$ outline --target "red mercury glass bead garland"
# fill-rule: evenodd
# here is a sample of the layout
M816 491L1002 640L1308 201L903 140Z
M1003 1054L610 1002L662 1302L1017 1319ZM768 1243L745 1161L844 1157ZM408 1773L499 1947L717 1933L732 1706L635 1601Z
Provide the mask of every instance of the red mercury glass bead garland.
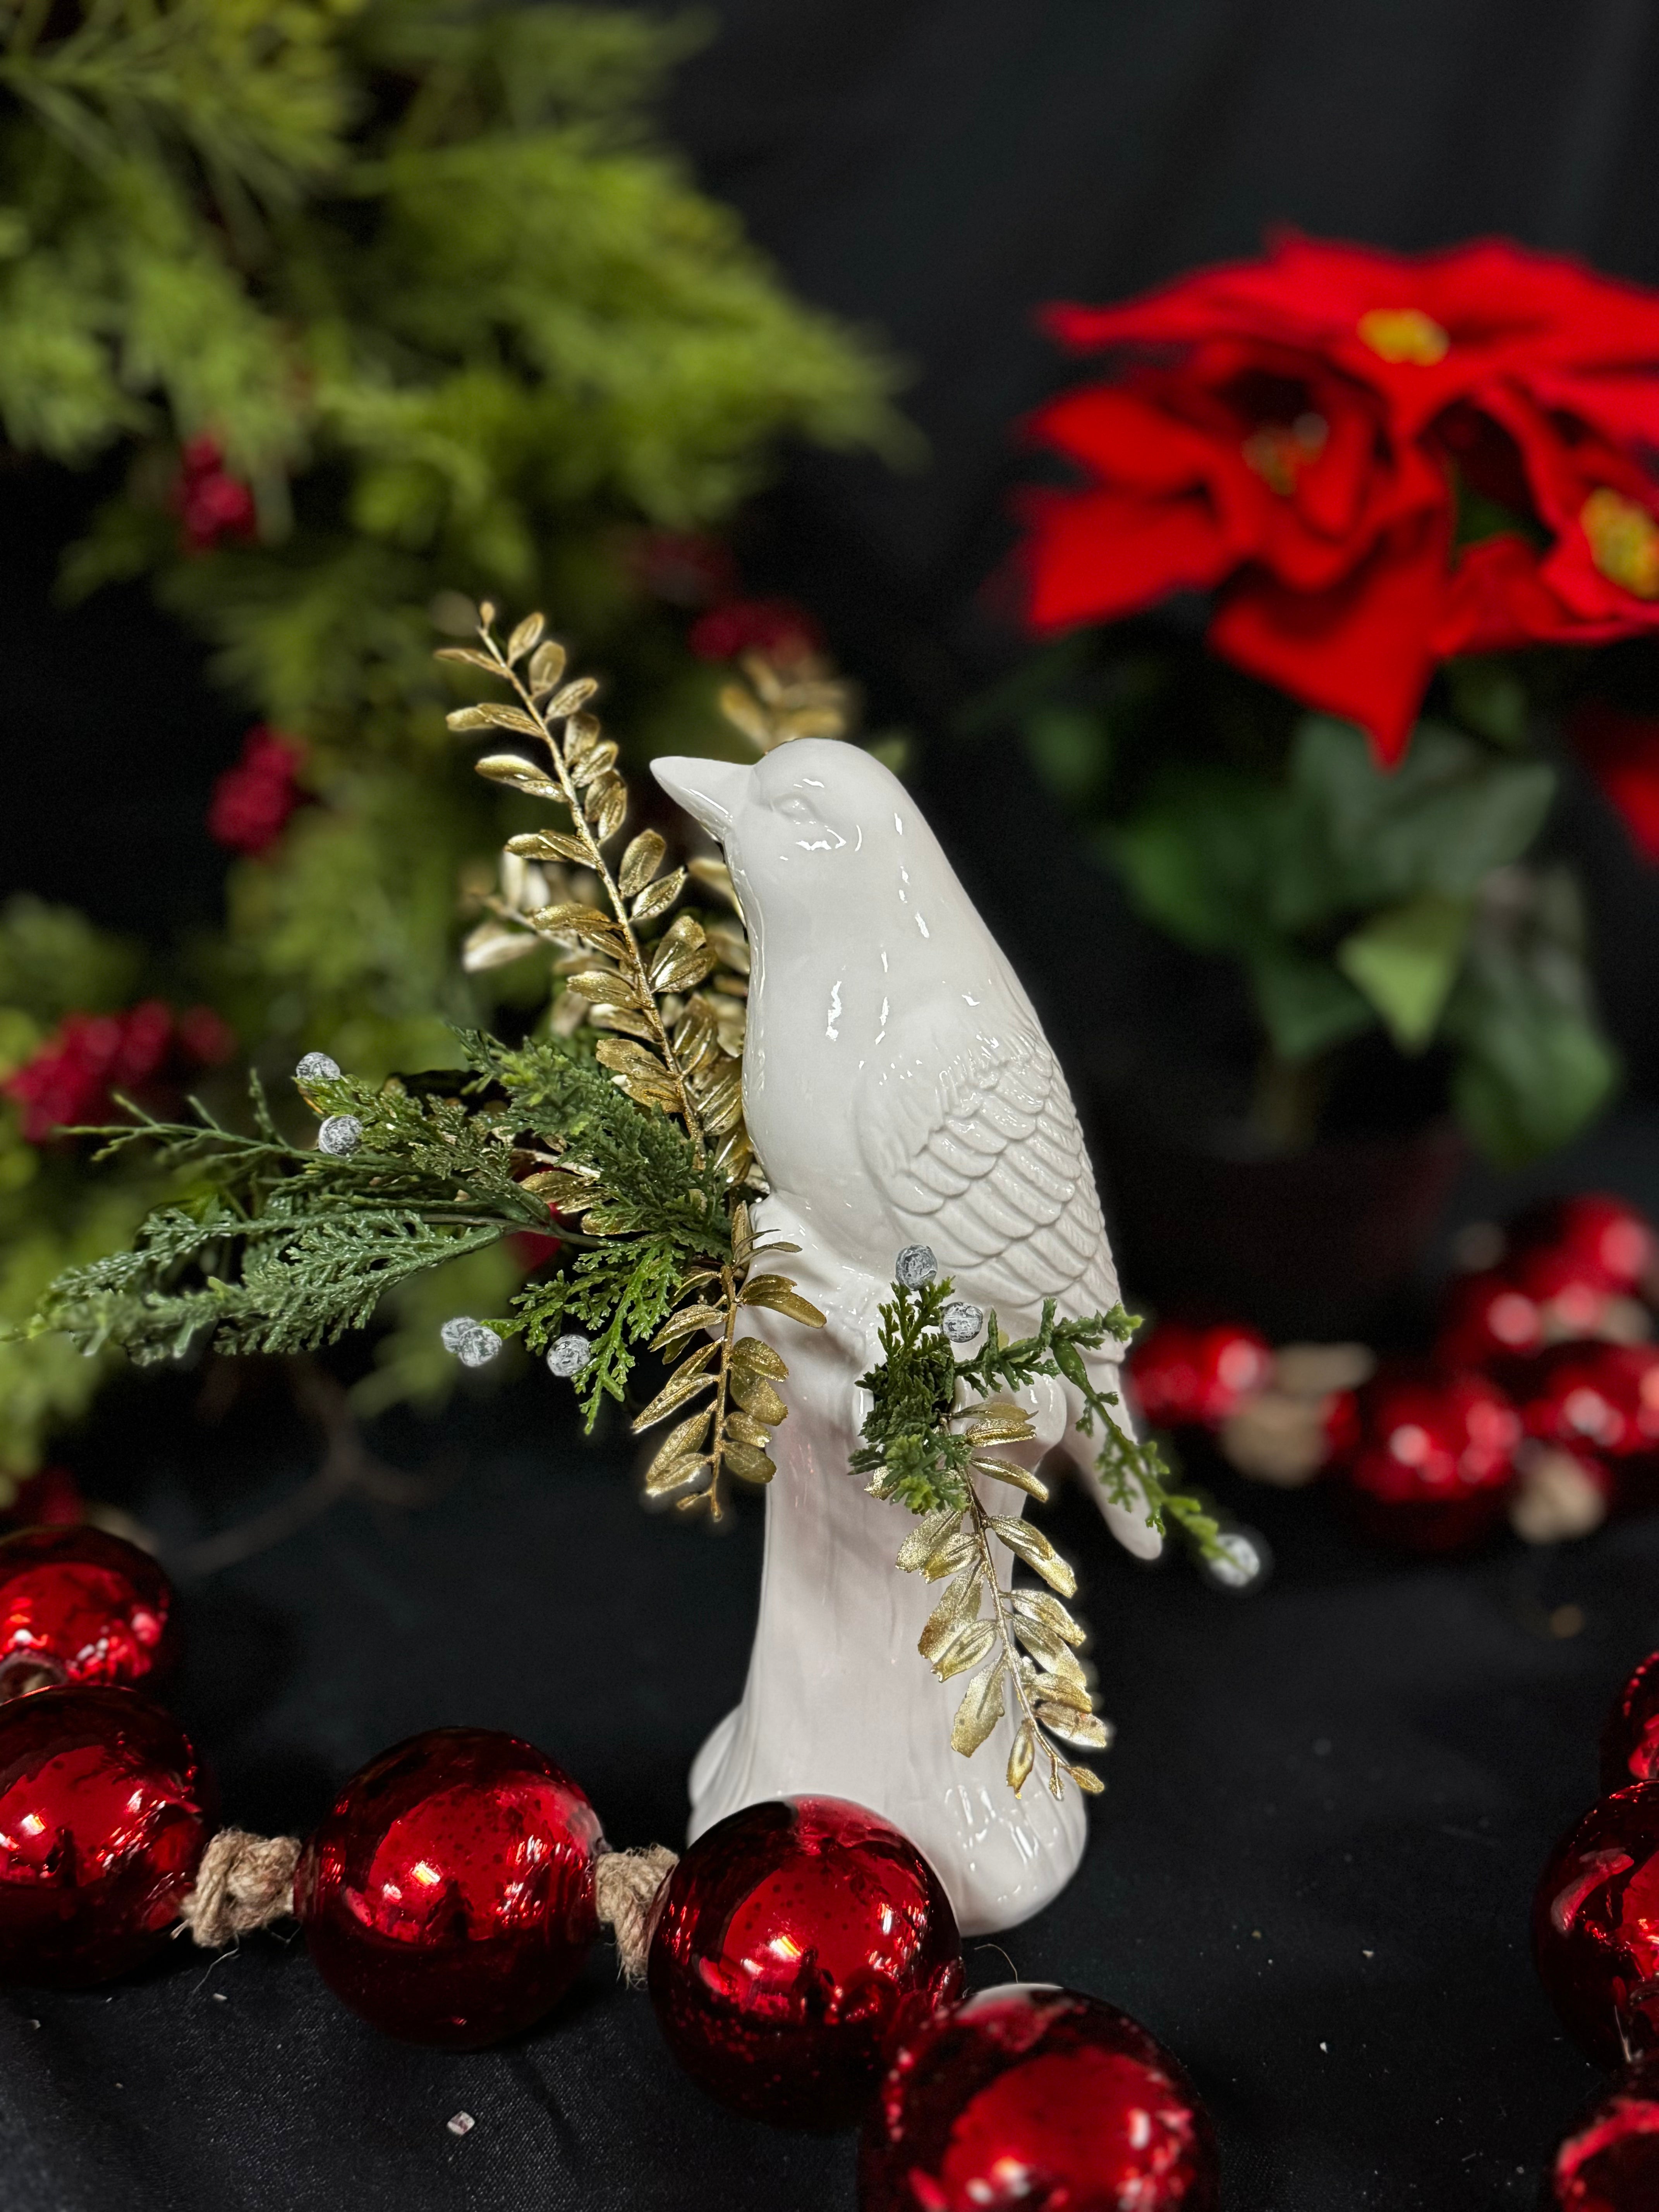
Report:
M1129 1353L1129 1364L1140 1410L1152 1425L1176 1427L1188 1425L1218 1426L1267 1382L1273 1369L1273 1353L1266 1340L1254 1330L1232 1322L1202 1328L1176 1322L1158 1323Z
M1639 1212L1620 1199L1600 1194L1586 1194L1550 1203L1516 1224L1512 1238L1518 1253L1550 1247L1571 1255L1607 1291L1626 1293L1640 1291L1656 1258L1655 1231Z
M173 1590L166 1576L150 1555L124 1540L92 1527L34 1528L0 1539L0 1701L24 1688L64 1682L132 1685L164 1677L177 1655Z
M954 1999L963 1984L959 1933L947 1896L929 1863L898 1830L874 1814L834 1798L800 1796L751 1806L716 1824L690 1846L663 1887L648 1953L648 1989L659 2026L672 2054L705 2091L736 2111L784 2125L831 2128L855 2118L878 2078L890 2039Z
M1614 1792L1594 1807L1553 1851L1538 1886L1533 1912L1534 1958L1546 1991L1569 2033L1595 2059L1611 2067L1633 2053L1659 2047L1659 1784L1638 1784Z
M1659 1781L1659 1650L1650 1654L1629 1677L1607 1719L1601 1742L1601 1777L1603 1791L1609 1794L1635 1783Z
M191 1744L169 1714L129 1689L70 1686L44 1689L0 1706L0 1980L74 1988L106 1980L137 1966L167 1942L212 1828L216 1792Z
M859 2212L982 2212L1001 2205L1027 2212L1214 2212L1218 2201L1218 2165L1211 2122L1182 2069L1145 2029L1116 2008L1082 1994L1050 1986L1015 1984L985 1990L906 2038L864 2122L859 2169Z
M1361 1437L1346 1468L1351 1502L1365 1533L1417 1551L1437 1552L1459 1548L1486 1535L1502 1519L1515 1480L1513 1455L1522 1436L1522 1423L1508 1398L1488 1377L1471 1373L1448 1376L1430 1367L1403 1364L1383 1371L1358 1394Z
M1632 2066L1567 2132L1558 2148L1549 2173L1555 2212L1652 2212L1659 2204L1659 2060L1646 2058Z
M378 1756L347 1784L306 1847L295 1872L294 1905L315 1966L336 1995L377 2029L407 2040L454 2048L477 2047L531 2026L552 2008L580 1971L597 1932L592 1870L600 1824L586 1795L543 1752L513 1736L475 1729L437 1729L413 1737Z

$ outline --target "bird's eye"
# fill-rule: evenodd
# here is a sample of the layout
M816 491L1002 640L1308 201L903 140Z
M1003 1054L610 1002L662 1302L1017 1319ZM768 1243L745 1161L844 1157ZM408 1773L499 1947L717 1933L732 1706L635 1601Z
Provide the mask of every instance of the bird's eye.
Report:
M792 821L808 822L816 818L814 809L807 799L797 793L790 795L779 803L778 812Z

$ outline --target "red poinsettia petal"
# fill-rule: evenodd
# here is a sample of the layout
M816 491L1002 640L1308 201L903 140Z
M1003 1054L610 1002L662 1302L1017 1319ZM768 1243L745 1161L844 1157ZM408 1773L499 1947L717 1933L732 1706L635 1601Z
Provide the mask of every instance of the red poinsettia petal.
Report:
M1647 860L1659 862L1659 717L1632 715L1600 700L1584 702L1573 718L1570 733L1605 793L1620 813L1636 846Z
M1261 260L1206 269L1118 307L1060 307L1048 313L1048 328L1076 349L1184 345L1227 331L1300 345L1334 363L1385 398L1397 434L1414 436L1444 407L1494 374L1556 362L1610 369L1659 362L1659 293L1605 278L1568 258L1534 253L1498 239L1416 258L1284 233Z
M1468 546L1457 560L1431 639L1436 657L1503 653L1572 635L1572 617L1543 581L1537 549L1517 533L1504 533Z
M1159 403L1156 392L1122 386L1092 386L1069 392L1039 411L1028 426L1031 437L1091 468L1120 488L1154 494L1179 493L1208 483L1216 471L1218 451L1217 428L1231 438L1232 430L1224 416L1216 427L1194 425Z
M1368 732L1380 762L1391 766L1404 753L1432 667L1431 632L1443 597L1449 528L1445 515L1431 514L1407 519L1389 533L1364 563L1339 586L1322 593L1297 592L1255 567L1243 572L1224 592L1209 630L1209 644L1227 659L1308 704L1352 721Z
M1110 491L1092 490L1074 494L1036 494L1029 498L1026 512L1032 526L1024 550L1028 619L1035 629L1047 633L1085 622L1108 620L1139 610L1174 590L1210 587L1236 566L1237 556L1202 492L1162 501L1140 500Z

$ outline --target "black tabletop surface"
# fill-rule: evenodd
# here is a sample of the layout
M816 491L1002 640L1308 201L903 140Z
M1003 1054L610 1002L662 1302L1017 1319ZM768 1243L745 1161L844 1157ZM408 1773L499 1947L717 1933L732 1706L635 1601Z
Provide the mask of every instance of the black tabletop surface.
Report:
M1055 1531L1079 1565L1107 1707L1121 1729L1082 1873L1051 1910L969 1955L977 1984L1018 1974L1098 1992L1146 2022L1190 2067L1219 2124L1228 2212L1530 2207L1552 2140L1600 2077L1559 2034L1527 1954L1528 1897L1550 1842L1594 1794L1597 1726L1623 1672L1659 1638L1659 1519L1627 1522L1556 1553L1503 1542L1476 1559L1422 1564L1362 1548L1325 1497L1240 1490L1237 1501L1270 1536L1279 1564L1270 1587L1243 1601L1216 1595L1181 1560L1146 1571L1116 1551L1086 1500L1062 1498ZM442 1493L418 1511L391 1513L353 1502L190 1594L188 1654L173 1701L221 1772L227 1818L262 1831L302 1829L358 1763L412 1730L456 1721L514 1730L546 1747L588 1790L617 1844L680 1840L689 1759L740 1690L757 1589L762 1513L744 1509L724 1539L641 1511L623 1441L580 1442L539 1376L453 1408L440 1429L386 1437L408 1467L432 1453ZM384 2040L333 2002L296 1941L259 1936L214 1961L179 1945L139 1979L77 1995L11 1991L0 2001L0 2208L8 2212L280 2212L295 2204L439 2212L852 2212L854 2140L784 2134L727 2116L676 2072L643 1997L620 1988L602 1948L576 1992L541 2029L504 2048L455 2057ZM173 1547L281 1495L301 1476L306 1438L265 1399L208 1431L184 1382L128 1404L95 1440L105 1473Z

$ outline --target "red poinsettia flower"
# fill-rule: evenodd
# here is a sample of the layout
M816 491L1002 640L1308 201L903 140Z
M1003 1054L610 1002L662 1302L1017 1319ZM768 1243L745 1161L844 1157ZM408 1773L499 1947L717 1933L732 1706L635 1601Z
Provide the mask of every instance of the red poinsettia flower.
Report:
M1075 492L1031 495L1027 556L1031 622L1044 631L1134 611L1176 587L1215 589L1211 645L1242 667L1367 729L1385 763L1400 757L1436 660L1451 653L1563 640L1592 642L1659 624L1659 492L1642 455L1659 447L1659 295L1496 240L1420 258L1284 236L1261 261L1204 271L1116 308L1056 308L1050 325L1073 347L1111 349L1113 380L1065 396L1036 417L1035 434L1085 466L1095 481ZM1476 491L1516 522L1459 550L1453 536L1461 489Z
M209 832L217 842L246 856L258 856L272 845L304 797L296 778L306 755L301 741L279 734L261 723L246 732L239 761L216 779L207 818Z

